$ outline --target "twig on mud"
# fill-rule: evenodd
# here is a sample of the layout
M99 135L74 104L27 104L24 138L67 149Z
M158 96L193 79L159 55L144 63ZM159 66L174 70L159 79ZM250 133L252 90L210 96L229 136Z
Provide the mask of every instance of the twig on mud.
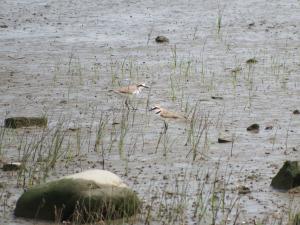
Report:
M10 56L8 54L8 58L15 60L18 60L26 58L24 57L20 57L14 58L16 57Z

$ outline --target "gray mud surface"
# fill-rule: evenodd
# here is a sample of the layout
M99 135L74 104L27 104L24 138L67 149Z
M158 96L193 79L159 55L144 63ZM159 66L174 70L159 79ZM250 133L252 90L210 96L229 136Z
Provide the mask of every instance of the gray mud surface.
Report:
M300 115L293 114L293 110L300 109L300 2L293 0L273 1L241 0L219 1L190 0L158 1L153 0L137 1L115 1L3 0L0 9L0 122L12 116L47 116L48 128L0 129L0 163L21 161L24 167L18 172L0 172L0 224L48 224L44 222L14 218L13 213L16 201L26 188L36 183L42 183L72 173L92 168L104 168L117 174L143 198L144 206L135 224L286 224L290 216L300 210L300 195L296 189L293 193L280 192L270 187L271 180L286 160L300 160ZM163 120L148 109L156 104L191 117L195 111L193 122ZM151 88L142 92L139 96L127 99L108 90L138 82L145 82ZM245 129L253 123L258 123L260 127L259 133L249 132ZM156 43L155 39L159 34L169 38L169 43ZM217 143L220 135L234 141L227 143ZM238 194L241 185L250 188L250 193ZM254 57L258 62L251 64L245 62ZM127 109L128 102L137 110Z

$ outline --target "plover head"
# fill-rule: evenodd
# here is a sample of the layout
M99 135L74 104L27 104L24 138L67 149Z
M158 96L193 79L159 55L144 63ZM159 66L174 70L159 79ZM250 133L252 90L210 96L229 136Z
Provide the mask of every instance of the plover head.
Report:
M138 85L137 83L137 88L142 88L140 89L145 88L149 88L148 85L147 87L145 83L139 83Z
M140 83L136 85L136 89L137 88L134 92L134 94L139 94L142 90L144 88L149 88L148 85L147 87L145 83Z

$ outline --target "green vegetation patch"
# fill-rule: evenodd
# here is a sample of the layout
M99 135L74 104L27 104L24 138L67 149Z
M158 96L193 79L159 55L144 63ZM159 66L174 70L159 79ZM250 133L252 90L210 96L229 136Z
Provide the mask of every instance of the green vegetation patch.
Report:
M18 217L34 218L39 219L60 221L58 220L71 220L83 223L109 219L128 218L138 212L140 202L135 192L134 192L128 188L104 185L99 185L92 181L77 179L62 179L34 187L27 191L18 199L15 210L15 215Z
M299 213L295 215L293 223L293 225L300 225L300 211Z

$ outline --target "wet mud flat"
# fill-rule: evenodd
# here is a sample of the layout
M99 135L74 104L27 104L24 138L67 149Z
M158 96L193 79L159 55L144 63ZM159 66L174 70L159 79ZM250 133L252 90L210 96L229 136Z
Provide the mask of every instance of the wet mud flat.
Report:
M105 169L120 175L126 183L136 191L144 203L140 213L135 220L127 223L148 224L285 224L299 210L299 191L281 192L270 188L271 180L286 160L300 160L300 115L292 112L300 108L300 64L299 43L300 1L171 1L116 2L106 1L4 1L0 10L0 119L3 123L0 132L0 163L21 162L21 169L17 171L1 171L0 220L3 224L33 224L32 220L13 217L15 202L27 187L91 168ZM47 117L47 127L36 127L9 129L4 127L4 119L14 117ZM149 87L137 96L127 97L116 94L110 90L144 81ZM170 110L188 116L188 121L164 119L148 109L158 104ZM155 37L165 35L170 42L156 43ZM247 127L256 123L260 128L255 132L247 131ZM42 221L34 221L35 224L49 224Z

